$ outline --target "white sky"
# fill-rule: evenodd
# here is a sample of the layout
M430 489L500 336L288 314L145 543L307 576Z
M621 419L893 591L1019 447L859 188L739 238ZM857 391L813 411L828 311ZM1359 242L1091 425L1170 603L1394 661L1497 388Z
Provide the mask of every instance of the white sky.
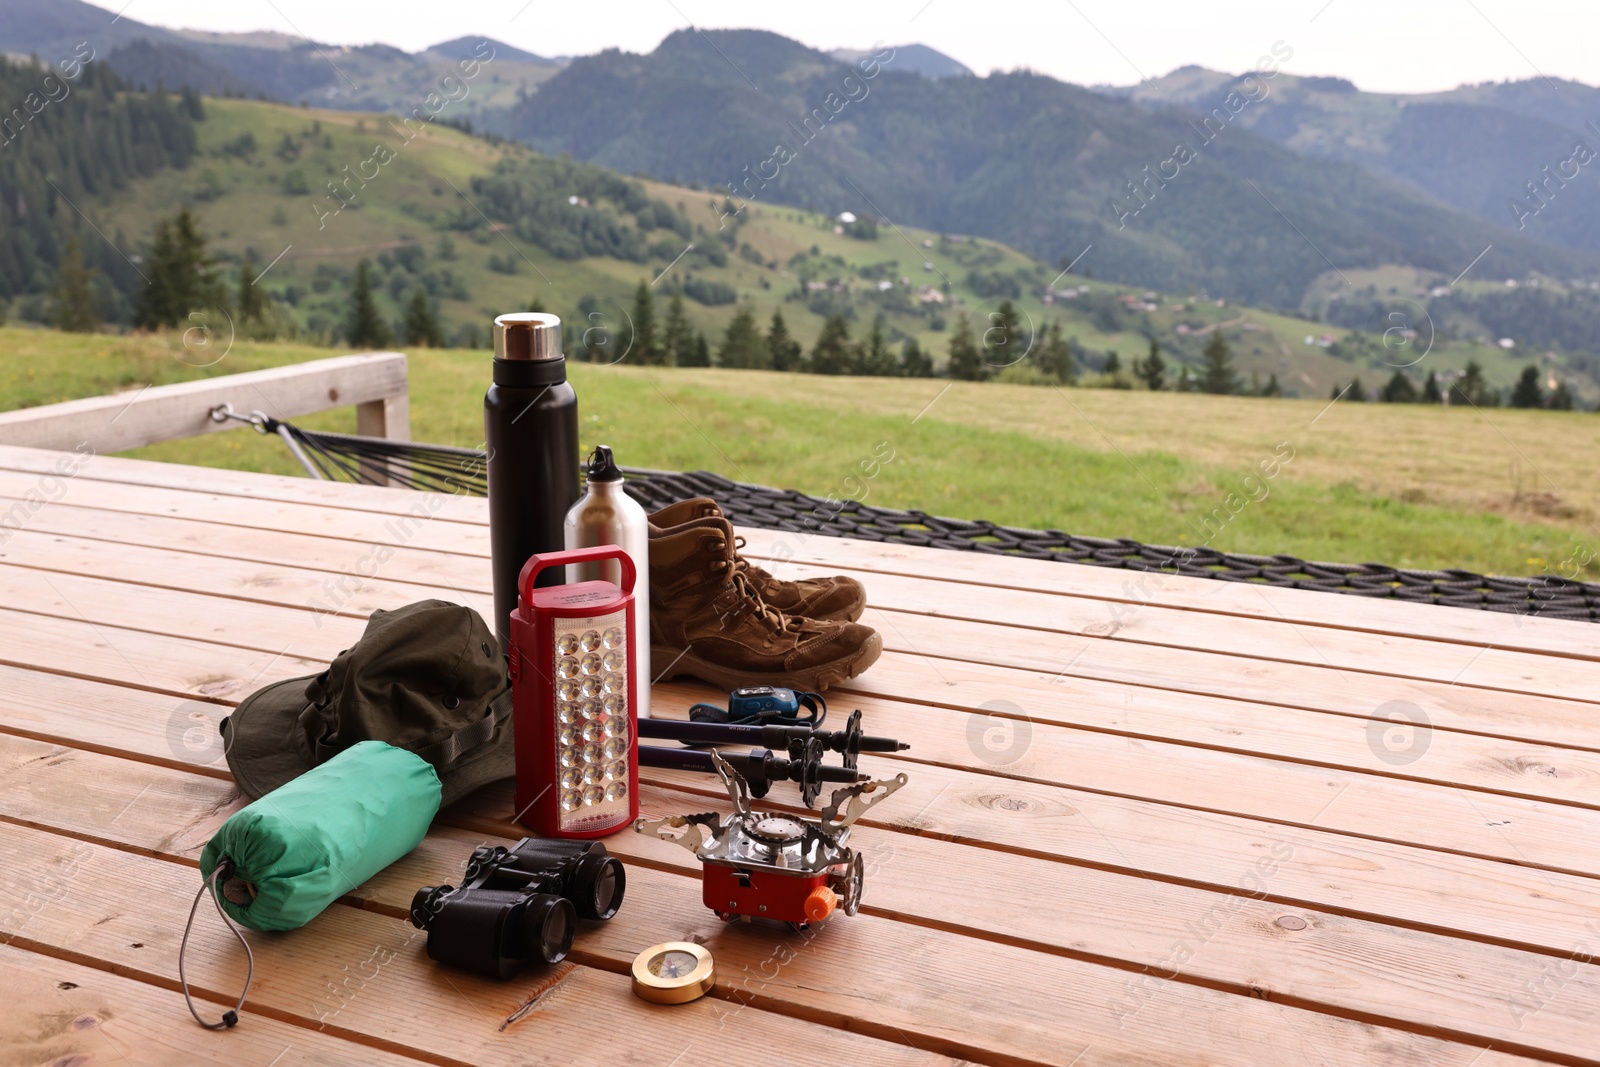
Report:
M979 72L1025 67L1080 84L1126 84L1191 63L1233 71L1244 70L1280 39L1295 51L1283 68L1291 73L1343 75L1367 90L1430 91L1469 82L1549 75L1600 84L1600 4L1590 0L1124 0L798 0L780 5L742 0L491 0L447 5L413 0L206 0L98 0L98 5L151 25L224 31L277 30L336 44L386 43L411 51L458 36L483 34L542 55L587 54L612 46L635 52L649 51L667 34L692 22L702 28L764 27L822 49L920 42L946 53Z

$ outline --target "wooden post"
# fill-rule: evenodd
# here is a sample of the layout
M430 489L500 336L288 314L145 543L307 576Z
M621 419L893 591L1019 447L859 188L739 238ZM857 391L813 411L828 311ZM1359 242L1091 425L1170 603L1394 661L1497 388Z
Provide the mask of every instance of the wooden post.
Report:
M408 394L403 393L397 396L371 401L357 405L357 435L379 437L399 441L410 441ZM363 462L362 467L375 484L390 485L388 466L382 462Z

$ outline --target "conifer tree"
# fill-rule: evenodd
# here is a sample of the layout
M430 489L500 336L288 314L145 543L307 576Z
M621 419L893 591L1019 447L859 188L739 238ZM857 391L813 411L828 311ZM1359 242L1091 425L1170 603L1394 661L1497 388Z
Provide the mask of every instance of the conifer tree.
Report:
M685 306L681 293L674 292L669 302L662 329L662 346L665 360L669 365L692 366L695 358L695 334L688 320Z
M799 370L803 359L803 349L799 342L793 339L780 312L775 311L772 318L766 340L772 370L789 371Z
M135 326L147 329L178 325L190 312L223 304L221 287L212 268L197 221L186 207L175 216L159 223L144 272L148 281L139 298L134 317Z
M851 350L849 328L842 315L835 314L828 317L812 351L807 369L812 373L837 375L850 373L854 362Z
M1529 365L1522 370L1509 399L1509 406L1516 408L1536 408L1542 406L1544 398L1540 384L1537 366Z
M1134 371L1150 391L1162 391L1166 384L1166 363L1160 353L1160 346L1153 338L1150 342L1147 357L1142 361L1136 361Z
M1574 407L1574 396L1565 382L1558 382L1549 397L1548 406L1551 410L1571 411Z
M709 367L711 363L711 356L709 343L704 333L696 333L692 356L690 362L681 365L696 367Z
M728 326L717 355L717 365L726 368L751 369L763 369L769 365L770 353L749 309L741 308L736 313Z
M262 291L255 284L256 272L254 257L250 252L246 252L239 269L235 303L236 313L240 322L259 322L264 318L266 310L266 299Z
M408 346L438 348L443 346L443 338L440 324L424 289L419 286L413 290L406 312L403 324L405 342Z
M1449 391L1451 404L1476 407L1495 406L1498 402L1498 397L1492 394L1487 385L1481 365L1474 361L1469 361L1460 378L1451 385Z
M636 289L631 317L632 325L632 345L626 349L630 361L639 365L653 366L665 363L664 353L656 331L653 294L648 284L641 279Z
M871 332L865 342L858 350L858 360L854 373L867 376L888 377L899 376L900 364L889 350L883 330L883 319L880 314L874 320Z
M69 239L66 250L58 267L55 285L52 292L53 302L51 322L56 329L69 332L93 332L101 325L93 285L96 272L92 267L85 266L76 234Z
M1408 377L1400 370L1396 370L1380 392L1379 399L1384 402L1391 403L1412 403L1417 399L1417 393L1414 385Z
M1030 346L1030 339L1023 334L1019 315L1011 300L1002 301L996 310L987 315L984 331L979 340L983 362L990 368L996 370L1009 366L1021 359Z
M968 317L963 314L958 318L950 339L948 360L945 368L947 376L954 379L974 381L983 380L988 374L977 346L974 342Z
M1220 395L1232 394L1238 392L1238 380L1232 368L1231 350L1220 330L1213 330L1203 350L1204 368L1198 384L1199 390L1204 393Z
M1059 378L1064 384L1072 384L1077 379L1077 369L1071 342L1063 338L1063 331L1060 321L1050 323L1035 360L1041 371Z
M368 261L364 259L358 263L354 277L350 301L350 309L344 332L346 345L355 348L381 348L390 344L391 334L388 326L382 319L372 293Z
M1421 398L1424 403L1437 404L1442 403L1443 397L1436 373L1430 370L1425 382Z
M930 378L934 376L934 370L931 358L922 350L915 338L908 338L903 345L900 358L900 375L909 378Z

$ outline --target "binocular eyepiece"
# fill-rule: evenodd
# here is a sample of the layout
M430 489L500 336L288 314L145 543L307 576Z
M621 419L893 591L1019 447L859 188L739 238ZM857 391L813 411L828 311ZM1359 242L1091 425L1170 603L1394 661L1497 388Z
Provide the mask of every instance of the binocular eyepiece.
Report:
M412 924L428 932L427 951L431 959L492 977L508 979L527 962L557 963L569 954L579 918L604 921L616 914L625 893L625 870L598 842L525 838L512 847L481 847L473 851L462 886L424 886L415 893L410 912Z

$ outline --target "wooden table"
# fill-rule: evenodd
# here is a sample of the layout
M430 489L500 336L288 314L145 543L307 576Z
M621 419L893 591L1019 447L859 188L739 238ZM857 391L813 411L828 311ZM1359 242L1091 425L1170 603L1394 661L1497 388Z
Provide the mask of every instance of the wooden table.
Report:
M504 1026L545 984L533 972L500 984L435 967L403 914L415 887L451 878L475 844L517 838L505 786L489 787L444 814L422 847L298 933L255 935L256 981L241 1025L220 1035L196 1027L177 992L177 950L203 844L240 801L221 757L215 722L262 683L315 671L359 636L368 612L434 596L490 606L484 501L13 448L0 450L0 983L0 1064L458 1064L1047 1063L1503 1067L1515 1063L1600 1064L1600 868L1600 676L1594 626L1306 592L747 530L751 557L787 559L785 575L849 572L865 581L887 652L833 702L863 708L869 731L911 741L904 758L864 757L868 768L911 780L856 828L869 868L863 912L798 937L779 927L721 923L700 904L696 869L683 849L626 832L606 842L630 864L627 901L615 920L580 933L572 971ZM635 953L654 942L699 937L716 953L716 994L679 1009L651 1006L632 997L625 973ZM212 1015L235 996L245 972L237 944L204 912L189 966ZM720 809L715 781L686 773L646 772L647 813ZM660 714L718 694L687 682L655 686Z

